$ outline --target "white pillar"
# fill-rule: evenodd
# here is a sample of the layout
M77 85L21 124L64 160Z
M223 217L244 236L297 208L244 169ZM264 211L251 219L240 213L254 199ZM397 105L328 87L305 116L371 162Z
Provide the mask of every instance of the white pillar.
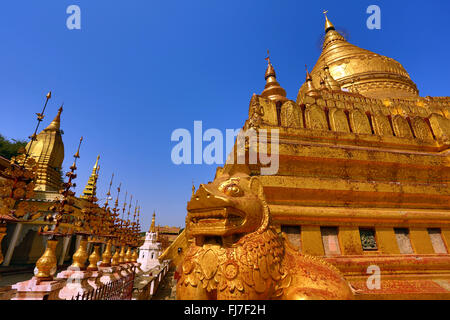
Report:
M63 247L61 256L58 265L60 265L60 266L64 264L65 258L67 253L68 247L70 243L71 237L64 237L63 243Z
M6 254L4 259L3 266L9 266L13 255L14 250L17 244L18 239L21 233L23 226L23 224L21 223L17 223L11 240Z

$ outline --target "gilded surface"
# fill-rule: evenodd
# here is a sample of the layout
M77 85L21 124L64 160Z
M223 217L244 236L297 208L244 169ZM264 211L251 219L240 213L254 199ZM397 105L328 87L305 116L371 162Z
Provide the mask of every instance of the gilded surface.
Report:
M339 86L352 92L359 93L369 97L413 97L418 96L418 92L417 87L401 64L393 59L386 57L358 47L347 42L334 28L329 20L326 22L332 25L325 26L326 34L323 46L323 51L311 73L313 81L315 87L319 89L321 80L333 90L338 90ZM335 80L339 85L332 85ZM325 70L328 66L329 71Z
M97 271L98 269L97 264L100 260L100 254L99 249L100 251L99 245L94 245L94 249L90 256L89 257L89 264L87 268L88 271Z
M58 241L52 240L47 240L47 247L44 253L36 263L36 267L38 271L36 277L42 281L47 280L53 280L53 271L56 271L57 259L55 253L56 248Z
M353 295L350 289L337 269L320 259L303 255L288 246L287 241L279 236L270 224L270 214L259 179L250 177L244 174L236 174L232 176L220 173L213 182L207 185L202 185L188 204L188 215L186 223L188 235L195 238L196 244L190 246L181 264L180 277L177 286L177 299L217 299L221 300L248 299L351 299Z
M120 263L120 258L119 253L120 249L116 247L115 250L115 252L111 260L111 266L118 266Z
M87 243L88 243L86 239L82 239L78 248L76 252L74 253L73 258L73 262L71 266L71 268L79 270L85 270L86 268L86 264L85 266L86 261L88 258L87 247Z
M57 115L47 128L45 129L36 136L34 141L30 141L26 147L26 149L30 155L37 163L37 169L36 190L45 191L58 191L61 186L60 170L64 159L64 147L60 127L60 117L62 112L62 108L60 108Z
M200 188L188 204L186 230L176 242L187 247L179 267L180 279L177 290L179 299L245 299L344 298L346 290L335 281L333 268L320 269L323 259L340 270L348 284L357 289L354 295L355 299L450 299L450 191L447 184L450 179L449 155L450 145L450 97L419 97L417 88L399 62L350 45L329 22L322 55L312 73L299 91L296 102L279 100L274 96L252 96L249 117L243 128L279 129L279 171L274 176L260 176L261 164L251 165L242 171L251 176L231 174L239 165L227 163L224 170L229 176L219 173L214 182ZM303 256L275 233L283 227L294 226L300 230L298 238ZM367 289L367 269L373 265L380 266L382 279L380 291ZM333 254L323 248L324 227L335 227L337 232L332 240L339 249ZM397 240L395 228L409 228L410 249L406 255ZM328 294L313 286L328 282L334 294ZM167 258L180 259L175 248L170 248ZM256 179L263 186L262 193L251 186ZM267 225L259 212L266 212L266 204L270 219ZM332 78L338 82L343 90L332 89ZM263 204L254 203L256 193ZM329 66L329 75L325 74L324 66ZM242 219L250 215L254 220ZM321 257L316 260L306 255ZM302 269L310 274L304 277Z
M112 255L111 252L112 244L111 240L109 240L106 245L106 247L102 255L102 259L101 260L102 262L101 266L103 267L107 267L111 266Z

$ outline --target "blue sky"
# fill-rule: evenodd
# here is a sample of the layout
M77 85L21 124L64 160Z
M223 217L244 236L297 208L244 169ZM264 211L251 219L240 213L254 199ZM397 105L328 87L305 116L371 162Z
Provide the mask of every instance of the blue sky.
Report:
M0 13L0 109L0 133L10 138L24 139L32 133L35 123L35 113L41 110L45 95L50 90L54 91L44 126L54 117L60 104L65 103L62 124L66 154L64 168L68 169L80 135L84 136L77 181L80 193L89 176L97 154L101 155L101 173L99 181L99 198L104 197L112 171L116 174L116 182L123 182L123 191L128 190L141 202L145 230L149 227L153 210L157 211L157 224L184 226L186 202L190 199L192 179L197 186L213 179L216 166L200 165L174 165L171 160L171 150L176 143L170 141L172 131L178 128L193 130L194 120L202 120L204 129L215 128L222 130L241 128L247 116L251 94L263 91L266 53L268 48L280 82L293 100L304 80L304 65L313 66L320 54L318 42L323 32L324 21L322 10L329 9L329 17L338 29L345 30L353 44L393 58L402 63L418 86L422 96L449 96L449 56L448 25L449 1L196 1L160 1L138 0L118 1L94 0L48 1L17 0L3 3ZM66 7L74 4L81 7L82 30L67 30L66 25ZM373 4L381 6L382 30L366 29L366 8Z

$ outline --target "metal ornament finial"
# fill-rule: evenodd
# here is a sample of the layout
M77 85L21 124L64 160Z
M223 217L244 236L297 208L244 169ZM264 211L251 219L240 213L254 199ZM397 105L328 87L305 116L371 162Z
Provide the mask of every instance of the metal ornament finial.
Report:
M270 65L271 64L270 57L270 52L268 48L267 53L267 57L264 59L269 62L267 63Z

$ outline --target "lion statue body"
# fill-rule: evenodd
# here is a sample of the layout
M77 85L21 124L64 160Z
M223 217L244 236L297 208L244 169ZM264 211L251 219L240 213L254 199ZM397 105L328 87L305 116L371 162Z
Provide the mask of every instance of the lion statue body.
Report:
M336 268L320 258L303 255L289 245L289 241L285 237L278 235L276 231L270 224L270 212L265 200L262 186L258 178L242 174L219 174L211 184L201 185L188 204L188 215L186 221L187 236L193 240L186 253L184 259L178 267L177 298L183 300L263 300L271 299L292 300L316 300L320 299L335 300L353 299L352 290Z

